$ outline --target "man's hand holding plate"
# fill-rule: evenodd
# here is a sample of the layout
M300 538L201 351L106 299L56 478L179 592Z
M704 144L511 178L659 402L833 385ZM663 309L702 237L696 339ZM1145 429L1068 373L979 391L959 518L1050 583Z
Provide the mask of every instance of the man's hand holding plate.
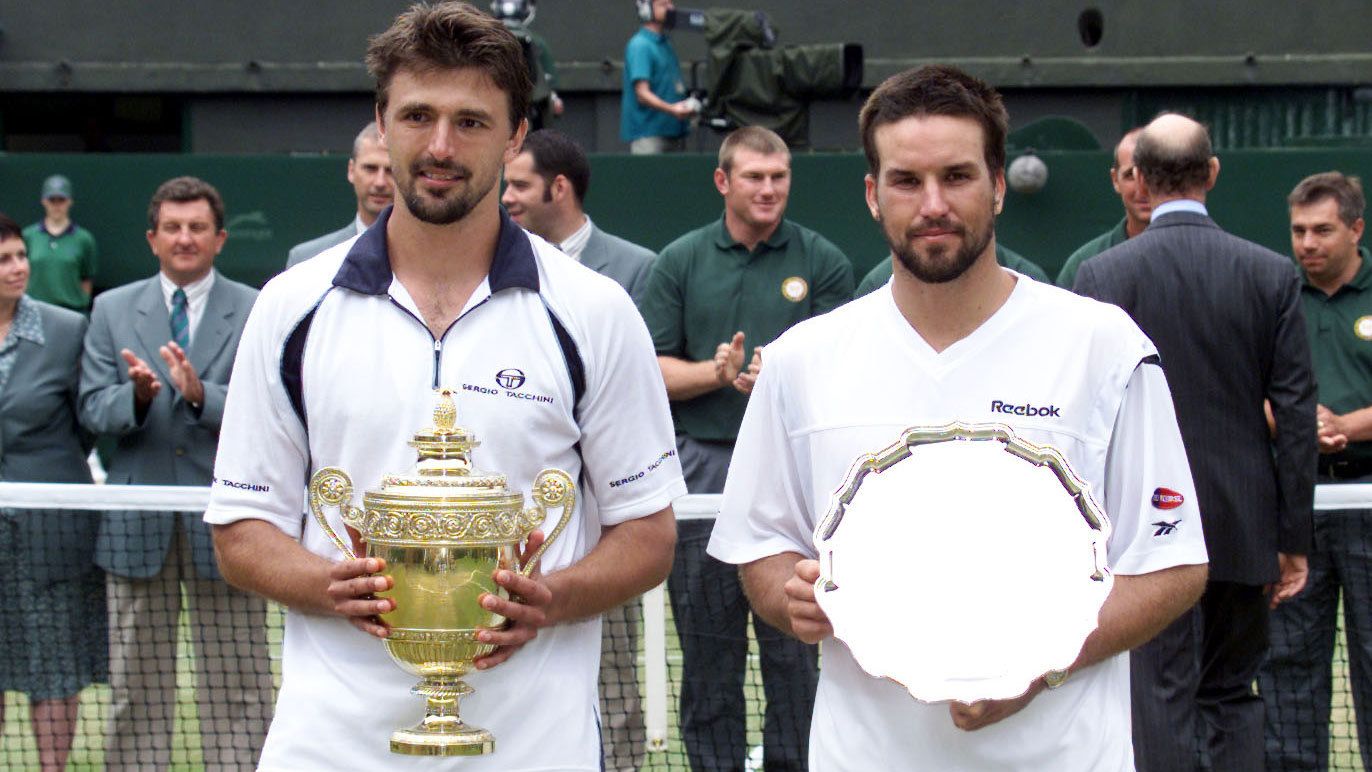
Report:
M826 614L816 601L814 586L820 575L820 567L817 560L807 559L796 562L795 573L785 584L783 590L787 599L787 609L792 633L804 643L813 644L833 635L833 629Z
M982 700L969 704L955 701L949 704L949 712L955 726L966 731L974 731L1006 719L1026 707L1043 688L1041 679L1035 681L1026 693L1016 698L1000 700Z

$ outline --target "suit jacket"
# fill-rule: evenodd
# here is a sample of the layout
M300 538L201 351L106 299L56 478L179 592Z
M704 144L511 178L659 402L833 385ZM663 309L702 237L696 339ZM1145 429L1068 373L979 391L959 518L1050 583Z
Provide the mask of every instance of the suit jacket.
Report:
M621 238L602 231L592 223L590 235L580 257L582 264L618 282L635 301L639 300L656 255L652 251Z
M6 386L0 394L0 480L12 482L91 483L92 479L86 459L90 444L77 419L77 397L82 341L87 325L84 315L39 301L32 301L39 313L43 339L42 344L20 338L15 362ZM26 570L39 584L77 577L94 569L92 557L100 518L91 513L50 510L17 510L10 513L24 531Z
M1273 581L1279 576L1276 553L1307 554L1311 548L1313 491L1317 459L1315 420L1316 394L1296 267L1288 258L1222 231L1209 217L1189 212L1171 212L1155 219L1143 233L1082 263L1075 282L1076 292L1122 306L1155 343L1166 371L1195 483L1210 560L1210 579L1257 585ZM1269 433L1262 400L1270 400L1276 423L1276 437Z
M326 250L358 235L355 221L350 221L347 225L338 230L296 245L289 250L286 268L290 268L297 264L315 256Z
M117 436L117 449L109 467L107 484L210 485L225 397L240 335L258 291L217 274L187 354L204 386L204 401L198 412L176 392L158 349L170 339L169 313L156 276L108 291L95 300L84 349L79 400L81 422L90 432ZM131 578L148 578L160 571L172 540L174 520L160 512L107 512L103 518L96 550L97 563L111 573ZM163 385L140 422L136 414L133 385L119 350L128 348L152 368ZM208 529L198 513L180 513L181 521L192 547L197 574L203 578L219 578Z

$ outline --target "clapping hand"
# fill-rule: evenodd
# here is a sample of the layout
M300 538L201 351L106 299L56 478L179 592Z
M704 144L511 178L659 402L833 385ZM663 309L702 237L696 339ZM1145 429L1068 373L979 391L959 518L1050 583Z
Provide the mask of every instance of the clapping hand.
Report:
M119 353L128 366L128 375L134 386L135 405L140 409L145 409L160 391L162 387L161 382L148 364L133 353L130 349L125 348Z
M170 341L160 348L159 353L167 367L173 386L187 402L198 408L203 405L204 397L203 385L185 352L177 343Z
M718 344L714 358L715 373L720 387L734 385L744 367L744 333L740 331L735 333L731 341Z

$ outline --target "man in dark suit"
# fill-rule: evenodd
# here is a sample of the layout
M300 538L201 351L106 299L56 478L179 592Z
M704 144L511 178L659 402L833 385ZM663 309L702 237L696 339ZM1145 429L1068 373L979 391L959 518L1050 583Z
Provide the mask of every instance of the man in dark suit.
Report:
M582 148L568 136L553 129L540 129L526 135L520 154L504 168L506 187L500 201L523 228L554 244L587 267L618 282L637 302L656 255L647 249L600 230L584 212L584 199L590 183L590 165ZM604 769L609 772L638 770L645 763L646 735L637 676L637 630L643 616L639 599L604 613L599 691Z
M1204 126L1179 114L1162 114L1141 132L1133 154L1152 207L1152 220L1145 232L1083 263L1074 284L1077 292L1122 306L1155 343L1172 385L1178 419L1192 468L1210 559L1210 580L1197 609L1135 652L1131 661L1137 763L1140 770L1182 770L1196 767L1196 716L1199 712L1212 769L1246 771L1263 769L1263 703L1251 688L1268 646L1268 609L1298 593L1305 583L1316 461L1315 390L1297 272L1289 259L1222 231L1207 215L1204 202L1220 171ZM1169 496L1161 488L1153 497L1160 532L1169 527ZM1263 400L1270 404L1275 426L1269 431Z
M287 269L317 255L331 247L353 238L371 225L382 210L393 202L394 186L388 152L380 137L377 125L374 121L365 126L354 140L352 154L347 166L347 179L353 186L357 202L355 219L338 230L296 245L288 252Z
M645 248L600 230L584 212L584 203L590 182L590 167L584 151L567 135L552 129L541 129L527 134L519 155L504 168L506 186L500 202L522 227L555 245L587 267L617 281L637 302L656 254Z
M196 178L180 177L161 184L149 205L147 240L161 267L156 276L105 292L96 299L84 348L79 399L80 418L87 430L119 439L107 483L209 486L227 388L240 334L258 292L219 274L213 264L226 239L223 202L215 188ZM209 530L197 512L169 517L161 513L107 512L96 543L96 562L106 570L110 617L111 701L106 762L112 769L164 768L169 764L176 695L176 643L184 588L194 646L202 746L207 767L251 769L256 763L272 712L273 688L266 652L264 600L228 586L218 572Z

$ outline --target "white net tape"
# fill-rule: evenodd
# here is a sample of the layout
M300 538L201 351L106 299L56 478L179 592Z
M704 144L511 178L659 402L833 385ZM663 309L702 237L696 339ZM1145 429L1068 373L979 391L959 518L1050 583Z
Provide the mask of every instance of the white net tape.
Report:
M208 505L209 488L189 486L84 485L0 482L0 507L27 509L180 511L203 511ZM660 586L643 595L645 670L644 708L649 751L666 751L668 743L668 683L665 588ZM1323 511L1336 510L1372 509L1372 484L1317 485L1314 509ZM674 501L674 510L678 520L713 519L717 513L721 497L717 495L688 495Z

